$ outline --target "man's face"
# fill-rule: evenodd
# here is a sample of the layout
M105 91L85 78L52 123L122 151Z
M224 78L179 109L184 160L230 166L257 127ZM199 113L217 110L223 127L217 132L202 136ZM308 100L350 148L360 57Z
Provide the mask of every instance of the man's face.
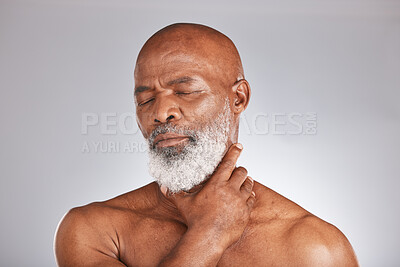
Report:
M223 87L214 74L212 66L208 64L207 59L199 55L185 53L180 50L172 50L165 52L148 53L138 60L135 72L135 100L138 125L149 144L150 172L159 183L165 185L172 191L187 190L200 183L211 174L221 159L227 147L232 119L227 89Z
M222 112L227 96L228 98L227 90L213 73L213 69L204 57L200 55L186 53L179 50L170 49L169 51L157 51L147 53L138 60L135 72L135 95L136 111L138 124L145 138L148 138L153 130L158 126L168 122L175 125L193 129L197 129L216 118L217 115ZM181 145L189 141L184 138L180 139L176 138L175 142L171 141L166 141L158 142L155 146Z
M205 180L212 174L222 158L227 148L227 142L229 134L229 127L231 123L231 113L229 107L229 102L227 99L223 112L200 129L194 130L190 128L182 127L178 127L170 123L159 125L151 134L147 140L149 147L149 171L152 176L159 184L167 187L171 192L188 191ZM157 139L161 136L170 135L175 134L189 137L187 142L183 144L170 145L157 146Z

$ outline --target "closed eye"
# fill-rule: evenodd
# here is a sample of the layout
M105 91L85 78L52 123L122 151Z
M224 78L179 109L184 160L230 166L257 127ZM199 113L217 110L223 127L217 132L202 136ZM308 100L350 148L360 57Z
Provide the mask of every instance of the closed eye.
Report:
M184 92L186 91L176 92L177 95L187 95L195 93L199 93L203 91L198 90L200 91L188 91Z
M154 98L150 98L152 99L149 99L141 103L139 103L139 106L142 106L154 100Z

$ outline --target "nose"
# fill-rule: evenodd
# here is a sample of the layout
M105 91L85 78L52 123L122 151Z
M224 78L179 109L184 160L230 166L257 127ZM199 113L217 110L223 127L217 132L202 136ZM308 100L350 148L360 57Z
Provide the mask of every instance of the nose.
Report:
M176 121L180 119L181 118L181 114L180 110L175 101L173 101L172 97L166 96L161 96L156 100L156 104L154 116L154 122L157 123L166 123L172 121Z

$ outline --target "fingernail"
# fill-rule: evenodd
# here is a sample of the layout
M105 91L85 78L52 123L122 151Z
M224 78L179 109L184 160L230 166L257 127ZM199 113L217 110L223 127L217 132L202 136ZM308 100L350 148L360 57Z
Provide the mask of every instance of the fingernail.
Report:
M235 144L238 149L240 150L244 149L243 148L242 144L238 143L236 144Z
M253 178L249 176L248 177L251 182L254 182Z
M256 195L254 191L252 191L252 194L255 198Z
M165 196L167 192L167 187L163 185L161 185L160 188L161 191Z

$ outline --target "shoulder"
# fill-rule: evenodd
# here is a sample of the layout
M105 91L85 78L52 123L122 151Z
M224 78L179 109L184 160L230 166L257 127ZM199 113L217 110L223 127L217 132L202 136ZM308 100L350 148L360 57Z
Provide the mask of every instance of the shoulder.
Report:
M58 228L57 235L62 230L66 228L81 232L87 235L96 230L99 231L106 231L109 227L113 228L119 220L123 218L128 213L134 213L134 203L131 203L127 200L129 195L135 193L133 191L106 201L95 202L82 206L72 208L65 214L60 223ZM90 232L87 228L90 228Z
M135 218L135 214L139 213L144 208L143 191L147 190L147 187L152 186L152 184L143 187L102 202L95 202L82 206L73 208L66 213L58 225L57 236L63 233L63 229L74 230L73 233L81 233L84 235L89 235L95 231L100 231L105 232L110 228L112 229L117 228L119 224L127 223L123 221L127 216L131 220ZM72 235L70 230L68 234Z
M127 209L122 206L111 205L107 202L96 202L83 206L73 208L66 213L58 225L55 237L55 251L57 260L60 266L63 259L78 259L85 253L85 261L90 260L90 255L100 253L104 256L107 256L111 258L118 259L119 251L119 247L118 224L126 218Z
M57 234L58 236L63 229L74 230L73 233L81 232L86 235L94 231L102 231L106 230L108 226L112 227L115 222L112 218L118 217L122 215L124 209L122 206L118 206L110 205L106 202L95 202L79 207L75 207L69 210L64 216L60 222L58 227ZM71 230L67 232L71 235Z
M120 243L120 238L119 233L121 226L135 223L136 213L136 205L141 206L140 202L134 200L139 199L137 195L141 189L138 189L103 202L95 202L79 207L73 208L66 213L58 225L55 237L54 247L57 261L60 266L71 265L79 265L82 259L87 263L99 261L104 262L119 259Z
M88 205L71 209L63 218L59 224L56 233L54 245L56 259L59 266L70 266L82 264L83 262L95 264L100 261L114 260L117 261L119 257L118 238L115 231L113 233L113 228L109 223L107 217L102 217L101 212L105 208L99 203L93 203Z
M277 247L283 254L279 253L279 258L278 263L284 261L290 265L311 266L358 266L357 260L354 252L349 242L343 233L333 225L326 222L310 213L295 203L266 187L258 183L256 195L260 198L261 202L257 210L257 217L263 226L261 229L265 232L268 239L273 239ZM271 236L271 232L276 233Z
M294 259L301 265L314 266L358 266L357 260L354 252L348 240L340 230L334 226L320 219L313 215L307 215L295 221L293 224L287 231L285 235L288 250L289 258Z

